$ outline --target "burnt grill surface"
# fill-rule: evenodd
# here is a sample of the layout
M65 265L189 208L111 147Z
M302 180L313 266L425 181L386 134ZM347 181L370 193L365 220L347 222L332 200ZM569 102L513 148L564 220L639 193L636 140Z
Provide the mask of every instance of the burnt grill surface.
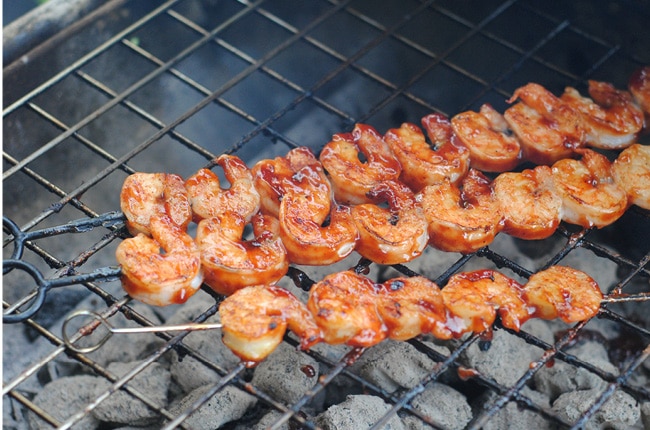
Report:
M277 412L268 424L277 428L317 428L317 415L341 399L330 400L336 390L376 396L386 402L386 411L370 424L380 428L398 417L438 428L446 428L414 400L436 381L452 385L475 407L468 428L488 427L511 404L558 428L579 427L598 415L608 400L623 392L648 410L650 322L648 318L650 215L633 206L617 223L597 232L563 224L553 237L536 243L516 240L501 234L491 246L469 256L450 255L432 250L406 266L382 267L355 258L330 268L293 267L283 285L305 291L325 274L354 266L380 281L400 273L424 275L443 285L454 272L492 266L520 280L553 263L569 264L594 276L606 293L632 294L631 301L604 304L597 319L571 327L551 324L555 338L547 339L528 327L516 334L497 325L494 335L514 337L537 349L529 365L513 365L505 354L499 362L517 377L507 383L480 367L468 364L465 353L473 347L492 352L497 342L477 335L437 348L426 339L410 340L410 347L434 363L414 385L392 391L357 369L353 363L371 354L368 350L308 351L318 368L303 367L301 373L319 373L318 381L295 400L284 402L278 392L258 388L250 370L214 359L184 340L188 333L148 334L125 338L117 348L140 342L156 345L140 356L139 368L121 377L93 355L67 351L61 337L61 322L73 309L95 309L111 321L123 316L139 325L155 325L170 318L181 307L147 310L128 299L112 275L115 247L125 235L118 216L92 225L80 223L62 233L58 225L119 210L119 190L126 175L138 171L165 171L187 177L222 153L236 154L252 166L256 161L285 154L291 148L305 145L318 152L334 133L350 130L356 122L368 123L382 132L436 111L449 115L490 103L502 113L513 90L526 82L538 82L557 94L570 85L584 91L587 79L605 80L625 89L629 75L640 65L650 64L649 2L442 1L190 1L163 2L113 1L97 14L4 66L3 211L20 232L44 231L26 239L20 259L49 280L78 276L78 284L59 283L44 295L42 309L22 324L3 324L3 415L6 428L26 428L26 416L33 425L81 428L114 390L142 403L154 414L147 425L192 428L186 419L195 410L235 386L251 395L257 403L227 428L251 427L270 411ZM168 365L172 354L195 360L219 375L194 402L179 408L161 402L132 379L154 367ZM559 363L599 378L603 386L589 395L581 415L570 418L528 395L538 373ZM79 374L99 376L108 383L65 417L57 417L54 402L44 406L34 401L44 385L59 378ZM34 302L36 279L16 267L3 276L3 305L5 310ZM573 353L583 342L605 343L617 372ZM201 311L191 317L200 322L215 316L221 298L206 289L199 293ZM4 248L5 270L16 255L17 233L5 222ZM104 422L101 428L118 428L118 424ZM295 347L298 343L287 335L286 344Z

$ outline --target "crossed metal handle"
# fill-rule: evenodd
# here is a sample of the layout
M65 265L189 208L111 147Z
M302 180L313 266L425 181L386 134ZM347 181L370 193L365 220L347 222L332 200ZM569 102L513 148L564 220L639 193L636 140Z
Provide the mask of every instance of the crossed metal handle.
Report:
M6 309L3 315L3 323L15 323L24 321L34 316L42 307L48 292L54 288L94 281L107 282L117 280L121 274L121 269L115 266L100 268L88 273L46 279L36 266L22 259L27 241L69 233L82 233L100 226L109 227L124 223L125 217L121 212L109 212L94 218L83 218L58 226L25 232L7 217L3 217L3 226L13 237L13 250L11 258L3 260L3 276L14 270L20 270L25 272L35 281L36 289L22 300ZM28 303L27 307L23 308Z

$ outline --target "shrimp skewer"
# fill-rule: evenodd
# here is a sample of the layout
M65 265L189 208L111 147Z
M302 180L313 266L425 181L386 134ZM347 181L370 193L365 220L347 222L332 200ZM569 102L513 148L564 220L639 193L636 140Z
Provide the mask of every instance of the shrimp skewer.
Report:
M627 147L634 142L638 133L642 130L644 123L643 112L635 105L631 94L625 91L618 90L608 83L590 80L588 91L593 100L581 96L577 90L570 87L566 88L561 98L566 103L582 114L586 131L586 143L593 147L607 149L618 149Z
M377 293L375 284L369 279L350 271L342 271L327 276L311 287L307 306L314 318L316 323L322 331L324 341L330 344L347 344L351 346L365 347L375 345L387 337L387 329L377 309Z
M650 146L637 144L633 144L621 152L610 168L615 183L623 189L628 197L629 204L633 204L645 209L650 210Z
M182 229L186 229L192 217L192 212L187 193L181 177L175 174L159 173L145 173L139 172L128 176L123 183L120 195L120 206L127 219L126 224L129 231L134 236L140 233L151 235L149 224L152 217L157 216L167 215L171 221Z
M297 334L301 340L300 349L308 349L322 340L321 332L305 305L288 291L276 286L251 286L239 290L222 302L219 307L219 313L223 327L223 343L251 367L263 360L277 347L282 340L287 328Z
M503 218L489 180L483 174L471 168L468 175L462 182L462 190L448 182L428 186L416 197L421 201L428 224L429 243L440 250L452 252L471 253L489 244L503 227Z
M216 161L224 171L226 178L231 184L230 189L222 189L217 175L209 169L201 169L195 174L187 179L185 183L192 209L194 221L198 223L200 220L220 215L227 211L238 214L244 218L246 222L250 221L252 216L258 212L260 205L260 196L254 186L251 172L242 160L235 156L227 155L221 155Z
M450 314L449 328L458 336L468 331L475 332L481 332L491 327L498 313L501 319L503 326L518 331L523 323L532 316L532 312L522 297L522 288L519 283L493 270L479 270L472 272L466 272L453 275L446 286L442 290L442 296L446 307Z
M122 284L127 293L136 300L155 306L163 306L183 303L200 288L203 278L199 249L190 236L167 215L153 215L148 222L152 238L142 233L134 237L123 240L118 246L116 252L116 258L122 269ZM161 254L161 247L165 252Z
M364 276L348 271L330 274L312 286L306 307L287 291L274 286L255 286L243 288L224 300L219 309L223 326L223 342L250 366L255 365L273 351L281 341L287 327L300 336L302 349L308 348L321 341L331 344L345 344L358 347L371 347L387 337L396 340L407 340L422 334L431 334L439 339L450 339L471 332L479 333L491 329L498 314L504 327L518 331L524 322L533 317L548 319L559 318L568 324L588 319L597 314L603 296L597 284L585 273L568 267L554 266L531 276L525 286L494 270L479 270L454 274L441 291L434 282L420 276L393 278L381 284L376 284Z
M483 171L500 172L511 170L521 162L521 148L517 138L509 134L508 124L500 113L498 113L490 104L483 104L478 112L467 111L454 116L451 121L453 129L459 139L470 152L470 167Z
M390 129L384 137L386 142L399 161L402 167L400 179L416 193L428 185L442 182L447 180L454 184L459 182L467 173L469 166L469 151L456 139L448 119L441 114L432 114L422 118L422 123L434 147L429 146L421 129L414 124L404 122L399 129Z
M388 337L395 340L407 340L422 334L430 334L439 339L452 339L452 333L447 324L447 317L443 299L439 287L433 282L423 277L410 277L394 278L378 285L378 310L388 330Z
M523 297L526 302L534 308L534 315L539 318L548 319L560 318L567 323L573 323L591 318L598 312L603 296L598 284L585 273L566 266L553 266L545 270L532 275L524 287Z
M357 204L370 203L367 193L376 185L384 181L397 180L401 172L401 166L382 137L373 127L361 124L356 124L352 133L336 134L330 142L321 151L319 159L329 174L329 178L337 202L344 204ZM360 150L368 162L362 163L359 158Z
M359 239L356 245L356 251L363 256L380 264L395 264L408 262L421 255L428 242L427 221L421 206L417 201L412 191L404 184L394 181L389 181L378 184L368 193L368 197L377 202L384 201L388 202L389 209L385 209L373 204L362 204L352 208L352 216L359 234Z
M500 211L504 218L504 231L515 237L532 240L546 238L553 234L559 225L562 215L562 200L555 189L551 168L547 166L538 166L531 170L527 169L519 173L511 172L501 173L493 182L495 196L499 204Z
M205 274L205 283L220 294L229 295L242 288L248 286L264 284L274 284L287 273L289 264L285 248L279 236L279 224L278 220L269 215L257 214L252 218L254 240L244 241L242 237L246 223L245 219L238 213L227 212L220 216L204 219L198 224L196 241L201 251L201 261Z
M555 187L562 200L562 217L564 221L588 228L593 226L601 228L615 222L627 209L628 198L624 190L615 183L612 177L609 160L603 155L588 149L582 149L578 151L582 156L582 160L567 159L561 160L553 164L552 171Z
M558 160L570 157L575 149L585 145L585 130L582 117L576 110L544 88L540 85L531 83L517 89L509 100L510 104L519 98L520 102L507 109L504 114L505 119L518 138L521 144L524 158L537 164L551 165Z

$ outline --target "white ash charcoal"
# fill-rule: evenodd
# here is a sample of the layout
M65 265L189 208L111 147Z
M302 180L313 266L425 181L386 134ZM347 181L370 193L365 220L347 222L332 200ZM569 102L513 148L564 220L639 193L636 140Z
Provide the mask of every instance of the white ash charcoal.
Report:
M554 340L554 335L548 321L540 319L534 318L527 321L522 325L521 330L536 337L537 338L553 346Z
M93 410L94 417L105 422L135 425L147 425L158 419L159 413L122 389L113 393ZM169 371L158 363L152 363L128 382L127 386L144 396L156 406L163 407L167 405L167 394L171 379ZM141 363L133 362L131 363L113 363L108 366L107 370L119 379ZM95 395L97 396L109 389L111 384L109 380L101 379L95 386Z
M602 429L621 430L628 429L637 424L640 420L641 413L639 404L635 399L628 394L617 390L597 412L586 423L583 430L598 430ZM581 418L582 414L592 406L594 402L601 394L602 390L591 390L574 391L566 393L557 398L553 404L552 409L561 417L570 423L574 423Z
M447 429L463 429L472 418L472 410L464 395L447 385L435 382L427 384L424 391L418 395L412 400L411 405L417 410L429 418L440 427ZM416 421L423 423L419 419Z
M85 375L79 376L63 377L49 383L39 392L33 400L34 404L62 423L88 405L95 398L95 386L101 378ZM71 428L77 430L90 430L98 428L100 422L92 414L87 414ZM51 429L52 426L38 417L30 411L28 416L29 418L30 428L34 430Z
M650 401L648 402L642 403L640 409L643 428L648 429L650 428Z
M252 380L252 384L276 399L287 404L293 404L317 383L319 374L318 362L306 354L285 343L281 343L272 354L255 368Z
M280 418L283 414L276 410L272 410L263 416L254 426L250 427L241 428L240 430L264 430L268 429L276 423ZM290 426L291 419L281 425L277 430L291 430L291 424Z
M372 382L388 392L393 392L401 388L411 388L415 386L433 369L435 362L406 342L387 340L368 349L352 367L353 371L362 377Z
M534 376L535 385L538 390L550 396L551 400L555 400L559 396L564 393L576 390L604 389L607 384L603 379L584 368L568 364L559 360L555 360L554 364L550 367L543 366ZM615 375L619 372L617 368L607 361L599 361L592 364L605 371Z
M527 409L518 406L516 402L510 401L493 416L489 420L482 428L482 430L518 429L525 430L529 429L542 430L556 428L542 416L534 411ZM524 386L520 393L532 400L535 405L546 408L550 408L550 403L547 396ZM484 401L482 407L489 407L492 403L489 401ZM494 393L491 393L487 396L492 400L498 396Z
M540 349L528 344L523 340L503 330L495 330L493 336L490 347L487 351L482 351L479 347L478 342L474 342L463 354L463 360L470 367L474 368L486 376L494 378L497 382L506 386L510 386L517 382L523 375L528 368L534 356L541 353Z
M380 397L369 395L350 395L344 402L332 406L316 417L315 422L318 426L326 430L351 429L358 429L369 428L378 421L390 410L391 406L383 401ZM397 415L394 415L383 428L385 430L407 430Z
M240 419L246 412L250 408L257 402L255 397L233 386L228 385L210 398L184 420L183 423L186 427L195 430L214 430L227 423ZM202 397L211 389L212 385L205 385L194 390L186 396L179 402L170 408L170 412L173 416L177 416L183 413Z
M180 388L183 394L188 393L198 387L218 381L221 377L217 372L190 355L181 355L174 349L171 354L170 370L173 379ZM187 335L183 340L183 344L206 359L227 370L238 364L240 360L221 342L221 329L195 331ZM206 303L197 300L186 302L187 308L181 309L171 317L167 324L184 324L190 322L207 309ZM208 318L205 322L210 323L220 322L217 314Z

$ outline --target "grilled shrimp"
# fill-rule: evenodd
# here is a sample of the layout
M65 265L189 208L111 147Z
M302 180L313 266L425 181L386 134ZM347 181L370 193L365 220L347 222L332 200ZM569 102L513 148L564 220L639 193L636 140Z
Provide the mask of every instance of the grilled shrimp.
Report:
M628 88L637 103L641 108L645 112L646 116L650 116L650 66L646 66L638 69L632 74L628 83Z
M333 138L322 150L319 158L323 166L329 174L331 185L337 202L344 204L361 204L372 202L366 195L376 184L384 181L395 180L400 176L401 166L382 137L372 126L357 124L352 133L336 134ZM361 162L359 155L360 150L367 162Z
M629 204L634 204L645 209L650 210L650 146L638 144L634 144L621 152L611 167L611 172L615 182L619 186L626 192Z
M451 123L454 131L460 140L469 151L470 155L470 166L478 170L494 172L501 172L511 170L521 162L521 149L518 139L510 134L507 123L501 114L488 104L483 104L478 112L468 111L457 115L452 118Z
M395 264L408 262L421 255L428 242L427 222L420 203L416 201L414 193L403 183L395 181L389 181L378 184L367 195L376 202L388 202L389 210L373 204L365 204L354 206L352 210L352 216L359 234L356 251L363 256L379 264Z
M260 194L262 210L274 216L279 218L280 203L284 196L290 193L305 194L312 215L317 223L321 224L329 215L332 198L331 186L324 172L321 164L308 147L299 147L289 151L285 157L278 157L259 161L252 169L255 187Z
M523 289L523 296L527 303L534 308L534 316L545 319L552 319L559 318L568 324L588 319L597 314L603 297L602 293L597 283L585 273L569 267L561 266L553 266L531 276Z
M428 135L433 147L428 144L421 129L415 124L405 123L398 129L392 129L387 132L384 139L399 161L402 167L400 180L410 187L414 192L418 192L427 185L439 183L447 180L454 184L459 182L465 175L469 167L469 151L458 140L455 136L448 119L441 114L430 114L422 119L422 123Z
M416 197L421 203L428 223L429 243L440 250L452 252L471 253L489 244L503 227L502 216L490 182L483 174L471 168L468 174L461 184L463 190L447 181L439 184L426 186Z
M253 167L256 185L262 197L262 209L270 214L276 211L280 222L280 234L291 262L296 264L315 265L326 265L339 261L349 255L354 249L359 234L352 220L349 208L332 204L331 186L324 173L322 165L309 149L301 147L291 150L286 156L260 162ZM323 225L329 216L329 225Z
M122 275L122 284L127 293L133 298L147 304L158 306L183 303L197 291L201 285L203 278L199 249L191 237L167 215L152 215L149 221L149 227L152 237L141 233L134 237L123 240L116 249L116 260L121 265ZM161 247L165 252L161 254Z
M560 222L561 216L562 200L555 188L551 168L547 166L536 166L533 170L528 169L521 172L505 172L496 177L493 183L494 192L504 219L504 232L519 238L532 240L546 238L553 234Z
M555 187L562 200L562 219L569 223L580 225L586 228L595 226L599 228L609 225L618 219L627 209L628 198L624 190L615 183L612 177L609 160L603 155L588 149L584 148L577 151L583 156L581 160L568 159L560 160L553 165L552 171Z
M277 219L269 215L257 214L252 218L254 240L244 241L242 237L246 222L241 214L234 212L226 212L221 215L200 221L197 230L196 242L201 250L201 260L205 274L205 283L220 294L229 295L242 288L248 286L274 283L287 273L289 263L285 249L279 236L279 224Z
M522 324L532 316L532 312L522 297L522 286L514 280L492 270L478 270L478 271L458 273L450 278L448 283L442 290L442 296L449 315L448 327L458 336L468 332L481 332L491 327L496 317L497 311L504 327L518 331Z
M305 194L289 193L283 197L279 213L281 238L291 262L296 264L313 265L326 265L335 263L347 257L355 248L359 235L349 207L338 205L333 205L329 218L329 225L323 225L318 214L310 210L309 196Z
M504 114L505 119L518 138L522 147L524 158L537 164L543 164L552 165L555 161L571 156L576 148L584 146L585 142L585 129L581 114L566 103L538 84L531 83L517 89L509 100L510 104L519 98L520 102L507 109Z
M134 236L140 233L151 235L149 226L150 220L153 216L167 215L171 221L183 229L187 227L192 217L192 213L187 193L183 184L183 180L179 175L162 173L145 173L139 172L128 176L123 183L120 196L120 202L121 208L127 219L126 224L129 231Z
M391 279L378 286L378 310L387 328L389 338L397 340L407 340L422 334L430 334L439 339L452 339L452 333L446 324L447 320L446 311L440 289L435 283L423 277L416 276L408 278L404 277Z
M307 349L322 340L321 332L305 305L288 291L276 286L261 285L247 287L237 291L222 302L219 307L219 313L223 329L223 343L250 366L253 366L266 358L281 343L287 327L301 338L300 349Z
M586 143L592 147L608 149L618 149L626 147L634 142L638 133L642 130L644 123L644 113L634 102L631 94L626 91L617 90L612 84L598 81L590 80L588 89L591 99L581 96L577 90L570 87L565 89L561 99L582 114L586 131Z
M377 286L369 279L350 271L344 271L328 275L311 287L307 306L322 331L324 340L329 344L339 344L344 343L352 346L365 347L375 345L387 337L387 329L382 320L377 308Z
M217 158L216 162L223 168L226 178L231 184L230 189L222 189L217 175L209 169L201 169L195 174L187 179L185 183L192 209L194 221L198 223L200 220L220 215L227 211L239 214L248 222L254 214L258 212L260 205L260 196L254 186L251 172L242 160L235 156L223 155Z

